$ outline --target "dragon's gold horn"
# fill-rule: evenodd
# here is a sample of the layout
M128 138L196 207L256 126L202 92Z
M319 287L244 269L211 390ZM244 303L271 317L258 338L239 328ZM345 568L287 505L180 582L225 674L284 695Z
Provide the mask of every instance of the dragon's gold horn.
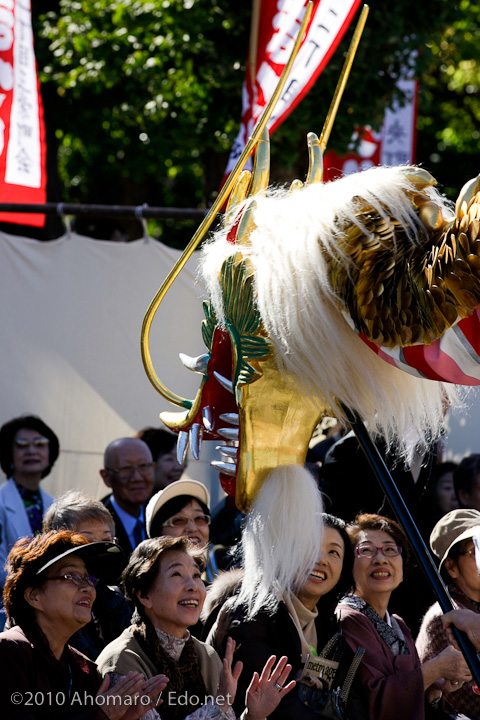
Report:
M265 126L255 154L254 170L250 192L250 195L253 196L263 191L268 187L270 172L270 142L268 129Z
M264 192L268 186L270 169L270 147L269 132L265 127L255 155L255 165L249 195L251 199ZM252 199L248 204L239 223L236 238L236 245L246 245L249 241L250 235L255 226L253 218L255 207L255 201Z
M246 170L241 173L241 174L237 182L232 191L228 201L223 222L224 227L230 225L234 220L248 193L251 181L252 173Z
M311 132L307 136L309 159L309 168L305 184L308 185L315 183L322 182L323 178L323 154L319 139L315 133Z

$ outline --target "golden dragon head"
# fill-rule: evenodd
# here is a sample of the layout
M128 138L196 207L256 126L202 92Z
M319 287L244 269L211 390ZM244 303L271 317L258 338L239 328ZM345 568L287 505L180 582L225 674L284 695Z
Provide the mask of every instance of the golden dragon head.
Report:
M358 411L374 433L379 426L388 441L399 436L405 444L414 444L425 432L438 433L446 404L455 403L455 387L410 376L380 360L358 336L382 341L388 347L434 342L449 327L480 304L480 282L476 273L478 236L478 182L465 186L454 217L436 189L431 175L420 168L378 168L324 185L322 181L322 154L318 138L312 132L308 137L310 162L306 182L295 181L285 193L269 192L269 135L265 131L257 151L254 173L242 172L230 196L222 228L204 248L203 273L211 298L204 305L205 318L202 329L206 352L196 358L181 357L185 367L201 374L201 386L194 401L182 400L183 413L161 413L162 422L179 434L178 451L182 458L190 445L193 456L198 458L202 439L224 442L217 447L222 459L214 462L224 491L235 496L237 507L246 512L268 473L275 467L304 464L310 437L324 413L344 419L341 405ZM444 300L434 307L442 281Z

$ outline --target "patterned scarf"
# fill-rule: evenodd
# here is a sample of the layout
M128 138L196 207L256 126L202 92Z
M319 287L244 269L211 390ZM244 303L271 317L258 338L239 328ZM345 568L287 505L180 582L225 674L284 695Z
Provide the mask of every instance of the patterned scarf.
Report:
M156 666L158 673L163 673L170 679L161 709L162 720L182 720L203 704L208 694L200 670L199 661L192 638L188 637L178 660L171 656L167 650L162 644L153 626L148 620L143 621L136 612L132 620L134 624L134 635ZM168 704L168 697L172 698L172 704Z
M22 499L27 515L33 535L40 533L42 529L43 511L43 504L41 494L39 489L33 490L28 489L20 485L15 482L16 487Z
M391 650L394 655L409 655L410 651L406 642L402 631L398 623L394 617L390 616L391 625L379 616L376 611L361 598L355 595L346 595L341 599L340 604L345 605L360 612L372 622L380 636Z

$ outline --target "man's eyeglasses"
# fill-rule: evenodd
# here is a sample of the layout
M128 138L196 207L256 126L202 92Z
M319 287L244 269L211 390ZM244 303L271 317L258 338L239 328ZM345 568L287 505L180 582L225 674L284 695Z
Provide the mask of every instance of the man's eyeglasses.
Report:
M179 515L174 516L165 521L162 525L162 527L172 527L180 529L185 529L191 520L197 527L205 527L209 525L211 521L210 516L202 514L194 517L190 517Z
M93 587L97 586L99 582L99 579L89 574L85 575L82 575L76 572L63 575L45 578L45 581L56 580L62 580L69 581L73 583L77 586L79 586L87 584Z
M126 466L116 469L106 467L105 469L109 472L115 474L119 480L123 481L127 481L131 479L137 470L142 476L148 475L153 467L153 462L148 462L146 463L141 463L135 466Z
M14 446L18 449L26 449L30 447L39 448L47 447L49 444L49 439L43 437L39 437L32 440L32 441L25 439L21 438L14 440Z
M369 544L361 544L355 548L355 552L358 557L371 559L377 556L378 552L381 552L387 558L395 557L401 555L402 551L402 547L395 544L386 545L379 547Z

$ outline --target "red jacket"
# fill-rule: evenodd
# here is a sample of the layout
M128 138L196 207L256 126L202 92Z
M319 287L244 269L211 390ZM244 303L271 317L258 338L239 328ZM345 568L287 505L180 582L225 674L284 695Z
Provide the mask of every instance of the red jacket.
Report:
M105 720L106 716L94 700L101 683L101 679L95 664L80 653L67 645L61 659L57 660L43 643L35 631L29 632L27 636L19 626L0 633L0 705L3 717L9 720Z
M336 609L339 614L341 629L350 647L355 650L359 645L367 650L356 674L356 680L360 685L371 720L425 720L425 703L423 679L420 662L410 630L400 617L394 616L399 624L410 652L409 655L395 655L380 636L372 622L358 610L340 604Z

